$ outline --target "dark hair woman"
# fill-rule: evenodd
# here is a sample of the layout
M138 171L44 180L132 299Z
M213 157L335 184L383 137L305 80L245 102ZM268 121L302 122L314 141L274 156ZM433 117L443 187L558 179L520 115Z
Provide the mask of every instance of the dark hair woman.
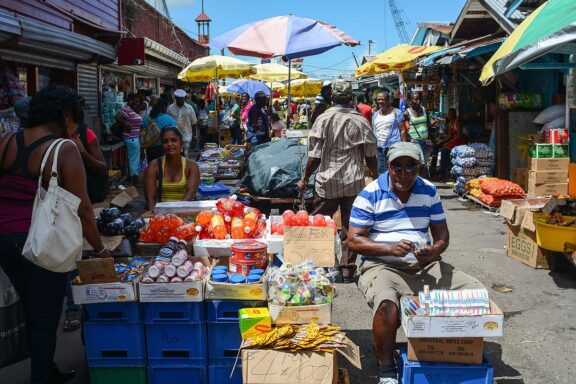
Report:
M27 128L4 138L0 141L0 246L1 252L0 265L12 282L24 305L28 342L31 359L31 383L51 383L62 376L53 360L56 343L56 334L63 303L67 274L49 271L27 261L21 254L31 223L34 199L38 186L38 178L42 176L42 183L46 188L51 175L53 153L48 156L44 172L40 175L41 162L45 152L53 141L66 135L67 124L82 121L82 106L75 92L64 86L46 88L35 95L30 102L29 118ZM78 214L81 220L84 236L94 249L97 256L109 257L109 253L100 238L86 188L86 179L83 162L77 146L73 143L67 142L61 146L57 168L59 185L81 199Z
M200 174L198 165L193 161L181 155L183 142L181 132L175 127L171 127L163 130L161 138L164 155L149 164L145 174L144 185L146 201L148 210L153 210L157 202L186 201L190 201L194 200L200 181Z
M169 127L174 127L178 124L171 115L167 114L168 102L164 99L160 97L148 115L144 117L142 124L147 130L151 124L156 124L160 132ZM146 150L147 161L150 162L162 156L162 151L161 138L157 142Z

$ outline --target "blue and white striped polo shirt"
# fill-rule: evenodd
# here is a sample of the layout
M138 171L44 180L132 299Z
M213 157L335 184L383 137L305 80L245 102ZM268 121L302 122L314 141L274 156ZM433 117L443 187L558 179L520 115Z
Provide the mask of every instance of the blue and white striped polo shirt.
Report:
M403 239L411 241L418 246L431 243L429 232L429 224L445 223L446 219L440 198L434 185L427 180L417 177L410 196L406 204L402 203L389 185L389 173L386 172L363 189L355 200L351 213L350 226L371 230L369 236L374 241L385 243L394 244ZM390 256L383 256L377 257L378 260L392 263L415 263L418 259L411 253L402 258Z

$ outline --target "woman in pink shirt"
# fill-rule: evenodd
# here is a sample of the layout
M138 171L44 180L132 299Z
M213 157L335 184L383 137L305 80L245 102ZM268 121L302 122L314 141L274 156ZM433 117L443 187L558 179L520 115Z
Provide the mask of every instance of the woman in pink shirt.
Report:
M246 127L248 120L248 114L250 109L254 104L250 99L249 95L247 93L243 93L241 97L241 118L242 126L246 131Z

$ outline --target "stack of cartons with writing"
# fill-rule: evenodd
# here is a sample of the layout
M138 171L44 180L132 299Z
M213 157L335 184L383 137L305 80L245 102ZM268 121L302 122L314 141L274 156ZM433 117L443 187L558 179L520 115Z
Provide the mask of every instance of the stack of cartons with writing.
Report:
M565 195L568 194L568 169L569 165L568 144L568 137L567 130L563 129L550 129L544 134L545 143L533 143L530 147L530 156L528 160L528 169L527 192L528 196L547 196L557 194Z
M490 312L476 316L432 316L428 314L408 315L409 311L405 310L405 301L402 301L402 326L408 340L407 351L402 347L399 368L399 374L400 382L405 384L418 383L417 377L433 375L440 382L448 382L485 383L492 382L493 374L493 367L483 356L484 337L501 337L503 333L503 313L495 303L490 300Z

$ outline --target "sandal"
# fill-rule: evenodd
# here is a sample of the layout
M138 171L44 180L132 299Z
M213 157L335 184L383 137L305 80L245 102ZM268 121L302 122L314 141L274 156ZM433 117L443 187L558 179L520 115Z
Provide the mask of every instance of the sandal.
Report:
M66 313L66 318L63 324L63 327L62 331L65 332L73 332L78 330L81 326L81 321L77 314L71 313Z

